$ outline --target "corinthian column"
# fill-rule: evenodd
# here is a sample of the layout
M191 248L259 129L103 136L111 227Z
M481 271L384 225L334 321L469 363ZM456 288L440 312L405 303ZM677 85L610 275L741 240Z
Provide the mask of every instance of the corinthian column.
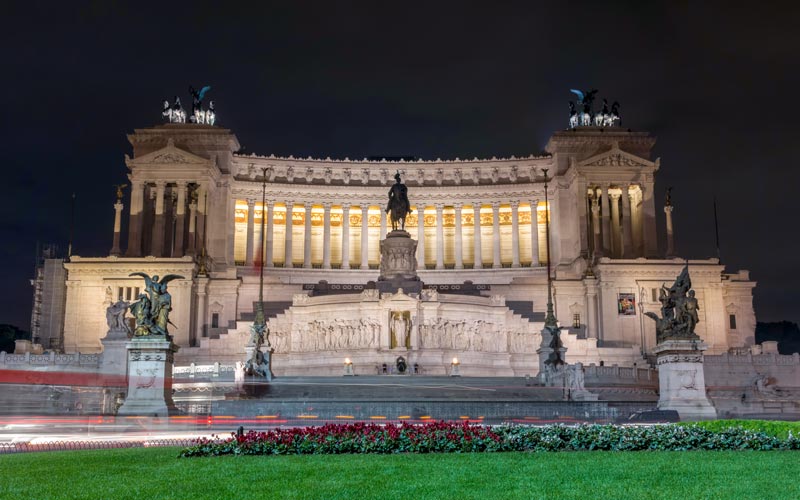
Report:
M323 205L324 214L323 221L323 269L331 269L331 203L326 201Z
M603 254L602 250L600 220L600 209L596 193L591 199L592 226L593 230L593 247L595 256L599 256Z
M131 180L131 199L128 244L126 254L129 257L137 257L141 256L142 250L142 225L144 193L145 185L142 181L135 180Z
M247 216L247 227L246 244L245 265L251 268L254 264L254 233L255 223L254 225L255 217L255 199L248 199L247 202L248 209Z
M627 184L622 187L621 202L622 200L622 230L621 235L623 242L623 256L630 259L633 255L633 248L632 243L633 229L631 213L631 207L629 193L629 187Z
M667 244L667 251L666 255L668 258L674 256L674 242L673 223L672 218L673 206L671 205L664 206L664 210L666 217Z
M262 207L262 217L266 217L266 235L262 235L262 238L266 237L265 244L266 248L264 257L265 261L265 267L274 267L274 250L273 246L274 234L274 202L267 199L265 207Z
M189 225L188 229L187 254L190 255L194 255L196 252L196 236L197 214L197 202L194 199L189 205Z
M342 205L342 210L343 214L342 219L342 260L341 269L350 269L350 245L349 226L350 222L349 218L350 210L350 205Z
M609 188L608 183L601 186L601 206L602 228L603 250L603 254L610 257L612 254L611 221L611 216L609 194L608 190Z
M622 257L621 239L619 217L619 201L620 195L616 194L610 194L611 210L612 241L613 255L614 257L618 258Z
M519 201L512 201L510 202L512 213L511 217L512 219L512 267L516 268L520 267L519 235L518 211L519 205Z
M292 218L294 202L292 201L286 201L285 232L285 242L284 265L285 268L293 268L293 254L292 250L293 238L293 222Z
M163 254L163 249L165 229L164 202L165 189L166 185L165 181L156 181L155 213L152 230L152 234L150 255L161 257Z
M538 206L539 200L534 199L530 201L531 220L530 224L531 224L530 230L531 234L531 267L537 267L540 265L539 252L539 241L538 218Z
M481 238L480 213L481 203L477 202L473 202L474 224L474 269L482 269L482 255Z
M493 268L502 268L501 257L499 213L499 202L492 202L493 220Z
M462 245L463 247L462 234L462 204L457 202L454 206L455 214L455 262L454 269L463 269L463 252Z
M361 229L361 262L360 269L369 269L368 255L369 247L368 239L369 237L368 213L369 205L366 203L361 203L361 220L362 224Z
M444 269L444 248L443 215L443 204L438 203L435 204L436 214L436 269Z
M174 257L179 257L184 255L184 243L186 202L187 186L185 181L178 181L177 186L176 216L175 229L175 242L172 255Z
M304 251L303 268L312 268L312 209L313 207L311 203L307 202L304 205Z
M425 268L425 249L424 242L425 238L424 229L424 216L425 206L421 205L417 207L418 223L418 238L417 257L418 263L417 268L424 270Z

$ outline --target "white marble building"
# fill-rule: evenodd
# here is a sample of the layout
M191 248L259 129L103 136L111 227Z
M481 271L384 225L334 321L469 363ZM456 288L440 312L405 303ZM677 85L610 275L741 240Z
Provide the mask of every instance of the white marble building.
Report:
M655 346L655 325L641 312L658 311L657 288L672 283L686 262L658 251L656 218L655 176L661 164L649 158L656 139L645 132L585 127L555 133L546 146L547 155L518 158L388 161L238 155L239 141L230 130L209 125L169 124L134 131L129 137L134 155L126 158L131 186L130 199L117 203L113 247L108 257L73 257L69 263L63 345L65 351L98 352L105 332L104 307L118 298L134 300L143 281L126 276L132 271L186 276L171 283L175 342L181 346L176 363L241 360L259 289L259 263L264 259L266 309L276 314L269 319L276 374L341 374L343 358L352 359L357 373L370 373L401 355L428 373L447 374L453 357L459 358L462 375L522 375L538 371L537 348L546 304L546 272L544 170L548 170L551 232L551 255L556 315L566 332L567 360L633 366ZM726 273L722 264L714 259L688 262L700 307L699 333L714 354L753 344L755 321L749 272ZM417 241L417 273L428 289L418 296L379 294L367 285L378 278L379 242L387 233L386 200L396 170L408 187L413 211L405 227ZM411 320L406 346L396 346L390 320L392 312L408 312ZM313 285L325 280L331 293L308 296ZM198 274L201 256L206 255L207 275Z

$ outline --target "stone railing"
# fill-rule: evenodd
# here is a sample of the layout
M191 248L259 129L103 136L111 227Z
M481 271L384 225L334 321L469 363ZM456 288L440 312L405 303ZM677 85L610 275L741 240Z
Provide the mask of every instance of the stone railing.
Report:
M44 354L33 354L29 352L22 354L9 354L4 351L0 353L0 368L13 369L28 369L28 367L51 366L62 366L85 367L90 368L99 366L102 354L63 353L65 354L52 352Z
M625 383L656 383L658 379L657 371L649 368L631 367L621 367L616 365L608 366L591 365L584 365L585 375L586 382Z
M173 367L173 376L186 375L190 378L201 377L207 378L205 377L217 378L222 374L228 373L233 374L235 371L235 365L223 365L218 362L216 362L210 365L199 365L192 363L187 366L177 366Z

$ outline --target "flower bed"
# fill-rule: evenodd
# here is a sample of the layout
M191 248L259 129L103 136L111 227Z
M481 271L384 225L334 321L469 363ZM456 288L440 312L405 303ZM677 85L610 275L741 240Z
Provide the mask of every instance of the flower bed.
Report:
M181 450L180 457L228 455L361 454L529 451L585 451L589 450L634 451L652 450L669 451L698 450L800 450L800 440L791 434L785 439L737 427L714 431L697 426L665 425L644 427L636 426L590 425L571 426L555 425L540 427L509 425L492 427L463 423L432 422L420 425L402 423L398 425L390 423L383 425L365 423L343 424L330 424L319 427L276 429L265 432L250 432L223 440L198 439L196 444Z

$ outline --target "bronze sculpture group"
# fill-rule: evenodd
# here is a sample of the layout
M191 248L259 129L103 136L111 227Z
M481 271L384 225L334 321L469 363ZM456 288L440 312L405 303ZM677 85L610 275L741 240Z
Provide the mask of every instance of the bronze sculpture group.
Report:
M390 214L390 217L393 231L399 230L404 230L406 217L411 211L407 187L401 181L401 177L399 171L395 175L396 183L390 189L388 194L389 198L385 212Z
M137 301L130 305L131 312L135 319L134 337L159 336L169 337L168 326L171 322L169 320L169 313L172 309L171 304L171 296L167 290L167 283L176 279L184 279L183 276L172 274L166 275L159 281L159 275L150 276L141 272L129 274L129 276L140 276L146 281L145 293L140 294Z
M659 299L661 306L661 317L652 312L643 313L656 322L657 343L669 340L698 340L699 336L695 334L694 330L699 320L699 307L694 290L691 290L691 280L686 265L671 288L667 288L663 284L660 290Z

